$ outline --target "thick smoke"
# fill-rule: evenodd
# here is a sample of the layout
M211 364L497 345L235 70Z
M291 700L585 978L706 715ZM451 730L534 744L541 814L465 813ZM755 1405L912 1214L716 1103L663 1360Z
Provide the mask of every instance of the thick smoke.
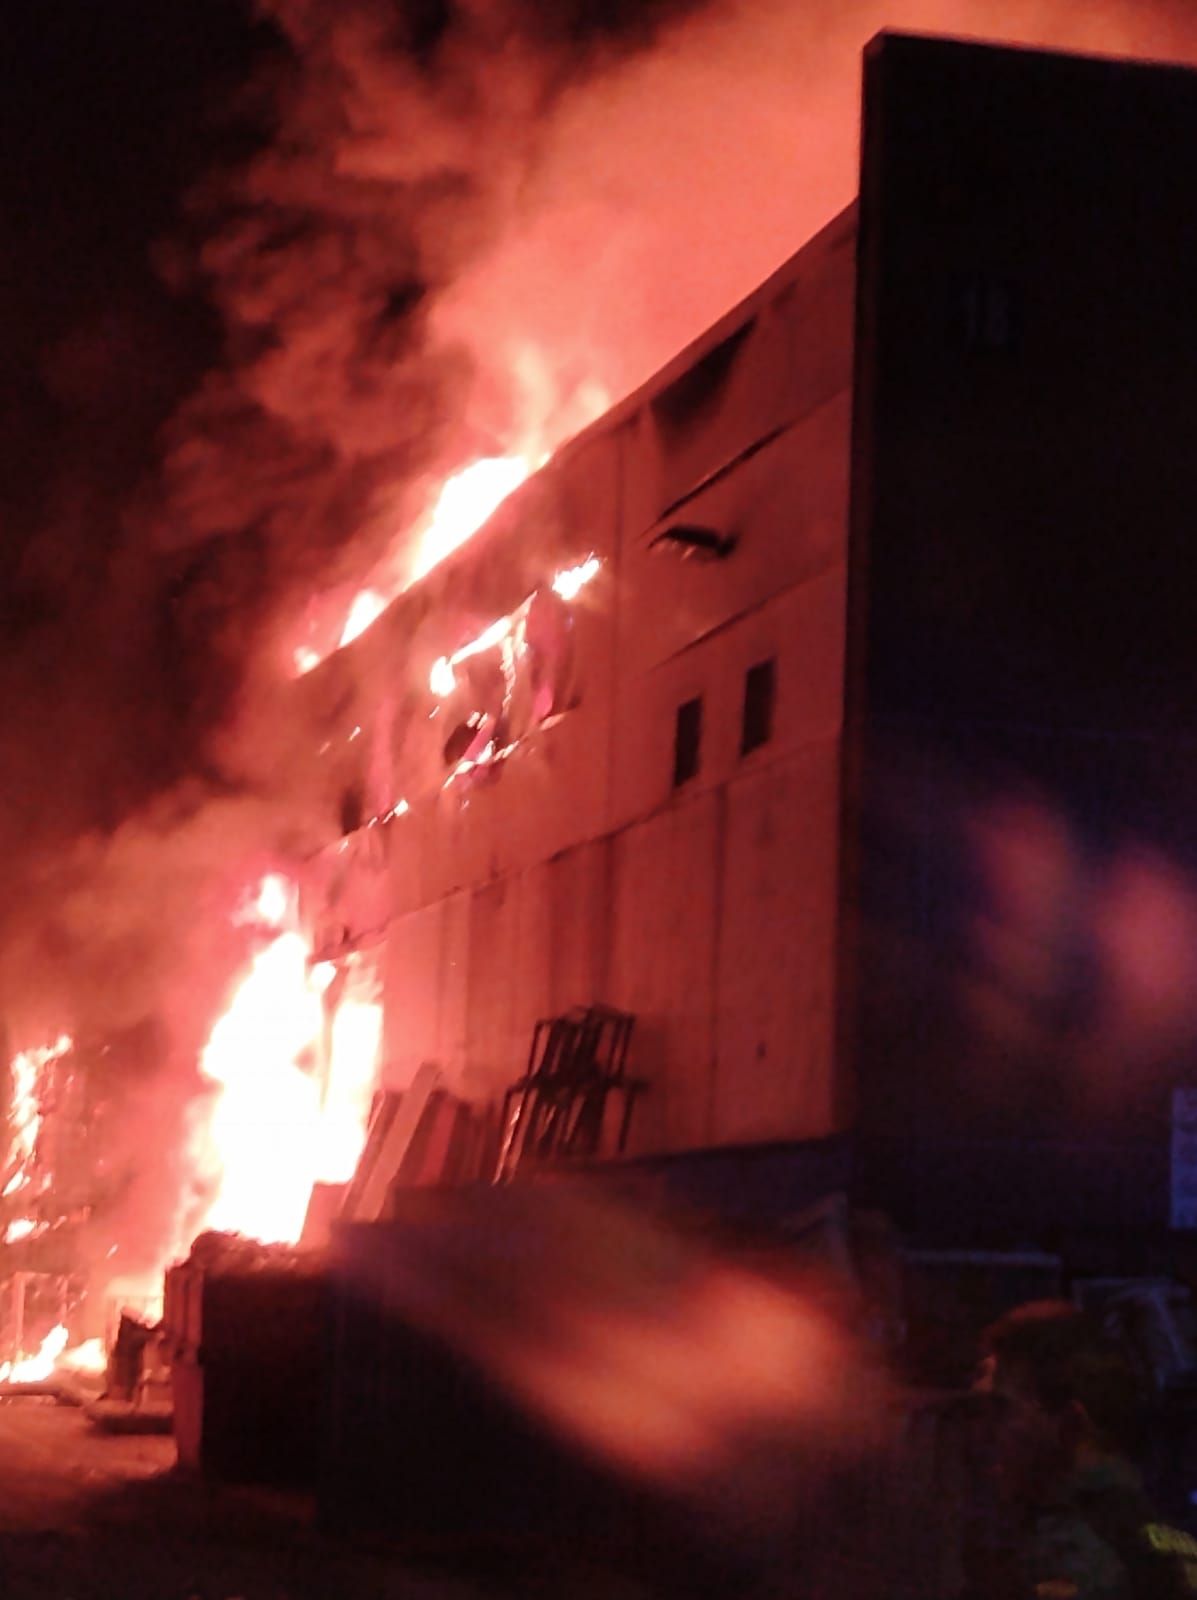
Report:
M282 40L269 81L271 143L251 160L196 192L189 207L196 237L173 261L217 306L227 335L222 359L173 418L166 435L160 502L150 512L157 535L182 563L181 608L189 611L194 570L201 593L213 563L219 618L199 599L201 699L211 685L212 655L230 671L215 678L219 700L241 672L249 636L291 626L320 587L352 586L393 548L434 481L478 454L504 448L517 430L520 395L512 375L496 373L486 350L437 327L436 308L450 286L494 251L510 223L558 103L571 84L600 77L680 6L615 7L503 5L396 8L386 0L356 0L337 6L262 0L261 9ZM490 399L484 417L469 402L484 387Z
M81 84L57 82L59 56L33 73L15 114L46 131L6 209L29 218L1 288L18 358L0 388L7 443L0 480L4 533L0 828L8 854L0 942L0 1011L18 1045L65 1027L94 1035L152 1028L163 1072L182 1097L195 1089L193 1060L240 956L224 937L229 910L256 869L314 845L327 818L309 814L273 731L294 719L284 668L296 642L331 643L353 591L382 562L402 572L405 533L442 477L479 454L556 444L605 397L617 400L745 293L854 196L860 48L879 27L894 26L1180 60L1197 58L1197 29L1183 0L957 0L726 0L722 3L260 0L252 19L230 5L180 5L172 23L142 0L98 73L61 7L38 8Z

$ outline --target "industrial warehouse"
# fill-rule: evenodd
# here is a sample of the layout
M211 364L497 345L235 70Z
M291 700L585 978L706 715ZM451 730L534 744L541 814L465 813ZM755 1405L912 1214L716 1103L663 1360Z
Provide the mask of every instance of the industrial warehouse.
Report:
M1183 150L1197 142L1197 79L1191 71L885 32L865 51L860 196L702 338L531 472L470 537L293 683L296 789L323 802L328 838L253 902L265 960L291 960L312 1010L296 1049L326 1149L301 1151L283 1098L243 1152L247 1173L263 1169L262 1138L304 1158L260 1190L261 1225L223 1195L166 1263L164 1308L97 1294L71 1334L107 1339L106 1415L168 1417L181 1463L212 1480L302 1485L328 1527L442 1542L542 1538L548 1525L615 1544L667 1542L696 1514L712 1525L701 1559L733 1562L749 1523L791 1540L797 1521L846 1595L861 1573L810 1535L825 1502L779 1467L807 1435L810 1396L772 1388L791 1323L710 1406L745 1430L776 1402L768 1440L688 1444L609 1348L685 1363L671 1319L684 1307L698 1372L721 1366L715 1280L755 1327L773 1326L759 1285L809 1273L883 1364L925 1388L967 1386L981 1328L1023 1300L1066 1300L1114 1319L1139 1354L1168 1433L1158 1480L1184 1503L1197 1347L1187 1283L1197 1211L1197 858L1189 530L1197 489L1187 404L1197 362L1197 222ZM32 1223L8 1236L9 1339L14 1362L86 1297L96 1260ZM758 1496L742 1521L711 1508L711 1482L740 1474ZM818 1447L833 1461L859 1420L819 1398ZM37 1170L36 1131L14 1145L4 1195L16 1204ZM961 1593L911 1547L912 1595ZM830 1363L825 1392L866 1392L865 1367ZM570 1341L584 1323L606 1348L589 1366ZM62 1076L67 1044L29 1066Z
M787 1154L857 1128L871 1148L865 1169L906 1225L944 1243L1063 1229L1167 1228L1170 1105L1193 1043L1182 969L1163 1020L1137 1031L1134 952L1099 930L1101 896L1142 896L1165 942L1188 914L1185 533L1190 484L1180 389L1189 366L1188 210L1167 165L1146 160L1164 104L1180 128L1193 88L1188 73L887 37L867 55L862 197L693 348L555 457L475 537L360 638L302 681L348 830L317 861L307 901L321 957L368 956L384 997L387 1086L406 1089L425 1062L471 1104L496 1101L522 1074L537 1021L595 1005L635 1017L625 1073L636 1085L625 1154L702 1171L732 1205L736 1187L787 1203ZM1118 162L1093 156L1088 108L1113 130ZM1038 905L1021 873L1057 877ZM1123 206L1153 231L1108 226ZM934 1194L964 1171L949 1209ZM1045 971L1019 968L1041 943Z

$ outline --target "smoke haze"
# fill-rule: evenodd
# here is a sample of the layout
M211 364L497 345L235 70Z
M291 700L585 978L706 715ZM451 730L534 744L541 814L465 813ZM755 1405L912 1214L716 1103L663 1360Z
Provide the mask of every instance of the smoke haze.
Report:
M382 564L400 574L410 554L403 537L443 477L481 454L551 446L638 384L792 253L855 194L860 48L884 26L1183 61L1197 59L1197 22L1181 0L957 0L739 0L637 4L260 0L252 17L231 3L162 8L129 0L85 38L74 7L41 7L4 102L8 148L28 155L3 175L12 239L0 290L15 357L2 381L0 668L0 831L7 853L0 931L0 1007L15 1045L58 1032L155 1027L162 1069L185 1097L195 1089L194 1058L240 958L224 936L228 914L251 873L318 840L328 816L305 814L282 747L263 731L286 726L286 661L297 642L329 648L354 590Z

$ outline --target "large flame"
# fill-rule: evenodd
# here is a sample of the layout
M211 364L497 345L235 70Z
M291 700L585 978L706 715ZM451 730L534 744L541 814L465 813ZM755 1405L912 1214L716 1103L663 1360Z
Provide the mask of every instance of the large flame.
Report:
M107 1351L101 1338L93 1338L68 1348L69 1334L66 1325L59 1323L44 1338L35 1354L21 1355L10 1361L0 1362L0 1381L15 1384L43 1384L57 1373L98 1375L104 1372L107 1364Z
M382 1041L382 1007L377 1004L350 997L342 999L332 1018L328 1080L314 1177L323 1182L342 1183L351 1180L361 1151L372 1101Z
M326 1034L326 995L336 971L330 963L312 963L309 946L295 924L294 893L283 879L265 878L246 905L264 940L200 1056L203 1074L220 1090L192 1153L217 1192L202 1221L202 1227L240 1232L266 1242L293 1242L299 1239L314 1181L343 1181L351 1176L364 1139L381 1041L381 1008L359 1000L346 1000L335 1010Z
M480 459L448 479L441 490L421 540L411 575L412 582L425 575L474 535L543 460L536 461L525 454Z
M347 645L366 631L395 598L469 540L507 499L548 456L530 453L480 458L444 481L417 537L415 558L399 573L375 573L368 584L353 597L337 640L337 649ZM300 677L318 666L325 657L309 643L295 648L292 657L294 672Z
M4 1197L11 1197L30 1185L42 1120L40 1088L45 1069L73 1048L73 1040L64 1032L52 1045L20 1051L11 1061L12 1094L8 1117L11 1132L6 1169L8 1173L2 1192Z
M441 485L423 519L410 534L403 534L382 568L374 572L350 602L334 648L342 648L360 636L405 589L420 580L477 533L513 492L548 462L555 446L599 416L611 402L607 391L596 382L580 387L568 404L553 403L552 383L529 350L519 364L521 385L536 415L528 417L519 432L524 442L513 453L479 458L448 477ZM316 648L310 640L292 650L292 668L298 677L310 672L323 660L328 647ZM578 588L590 579L594 569L579 568ZM576 590L558 589L565 599L573 599ZM404 554L414 541L414 559Z

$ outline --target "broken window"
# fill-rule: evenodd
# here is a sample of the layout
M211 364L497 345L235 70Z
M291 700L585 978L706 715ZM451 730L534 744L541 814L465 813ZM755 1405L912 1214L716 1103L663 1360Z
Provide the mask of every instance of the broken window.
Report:
M702 727L702 697L697 697L680 704L676 713L673 780L673 787L679 787L695 777L699 773L700 763Z

